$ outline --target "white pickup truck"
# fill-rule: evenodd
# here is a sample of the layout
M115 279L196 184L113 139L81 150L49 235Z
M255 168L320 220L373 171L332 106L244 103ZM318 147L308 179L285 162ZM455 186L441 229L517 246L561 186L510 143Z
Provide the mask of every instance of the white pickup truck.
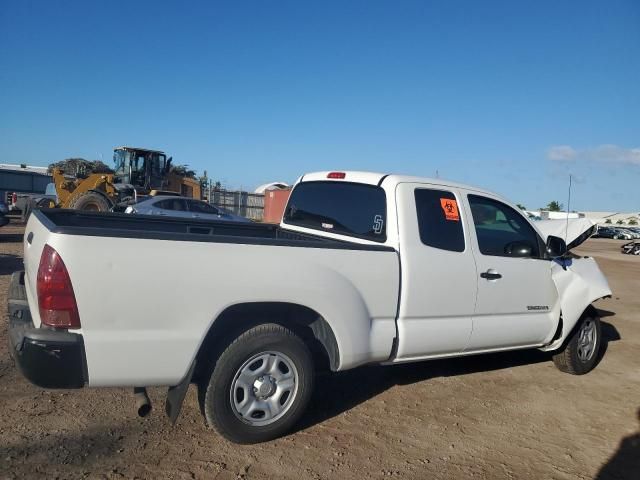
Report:
M144 387L168 386L166 412L174 422L189 384L196 383L205 420L227 439L245 444L279 437L294 425L308 405L317 369L344 370L371 363L390 364L526 348L548 350L561 371L583 375L595 366L601 341L600 319L591 303L612 293L595 260L568 254L564 239L542 232L543 222L531 222L513 205L488 191L435 179L357 172L325 172L303 175L294 186L280 226L56 210L35 211L27 225L24 240L24 271L13 275L8 304L12 353L26 378L45 388L136 386L142 396L141 411L147 411ZM594 233L588 228L572 232L569 248Z

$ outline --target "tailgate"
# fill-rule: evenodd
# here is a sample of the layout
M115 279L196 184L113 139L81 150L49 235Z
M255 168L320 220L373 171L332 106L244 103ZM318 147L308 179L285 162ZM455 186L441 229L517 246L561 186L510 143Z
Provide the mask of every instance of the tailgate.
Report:
M23 241L24 251L24 258L25 276L24 280L27 298L31 311L33 322L36 328L40 327L40 320L37 300L36 283L39 264L42 251L51 234L47 227L42 222L43 216L36 211L30 216L26 227Z

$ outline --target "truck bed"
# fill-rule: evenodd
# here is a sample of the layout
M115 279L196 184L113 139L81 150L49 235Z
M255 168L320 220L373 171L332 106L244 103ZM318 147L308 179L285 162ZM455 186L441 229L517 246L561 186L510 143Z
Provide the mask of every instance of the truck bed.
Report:
M55 209L44 209L33 212L51 233L90 236L172 240L179 241L270 245L338 249L388 251L393 251L393 248L380 245L366 245L332 239L290 231L273 224L245 223L196 219L187 219L175 217L162 217L107 212L83 212L75 210Z
M176 386L187 372L213 322L231 310L254 305L284 305L306 309L324 319L331 327L338 345L344 352L336 361L336 370L371 362L387 360L391 354L398 303L400 266L397 251L389 247L340 241L289 231L278 226L123 214L50 209L34 211L25 229L25 289L35 330L41 326L37 300L36 280L44 246L48 245L57 252L68 271L79 313L81 328L71 332L82 336L87 362L87 381L89 386Z

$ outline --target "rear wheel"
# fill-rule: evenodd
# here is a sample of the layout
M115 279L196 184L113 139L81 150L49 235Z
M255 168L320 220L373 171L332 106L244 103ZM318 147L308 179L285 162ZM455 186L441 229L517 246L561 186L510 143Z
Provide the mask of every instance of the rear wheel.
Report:
M289 431L302 415L309 401L312 392L314 375L312 355L303 341L289 329L277 324L263 324L246 331L232 342L219 357L207 382L201 386L204 394L203 409L207 422L226 438L236 443L256 443L270 440L281 436Z
M564 372L576 375L580 375L585 374L592 370L597 362L601 344L601 325L599 317L593 312L589 312L584 314L577 328L575 329L564 348L553 356L554 363L558 369Z
M110 202L102 195L96 192L86 192L74 198L70 204L71 209L87 211L105 212L111 208Z

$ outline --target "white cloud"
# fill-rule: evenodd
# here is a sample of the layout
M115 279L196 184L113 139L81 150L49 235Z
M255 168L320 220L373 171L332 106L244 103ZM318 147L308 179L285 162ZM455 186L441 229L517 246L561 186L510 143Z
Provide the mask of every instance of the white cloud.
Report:
M568 145L564 145L552 146L547 153L547 158L552 161L563 162L581 160L585 160L603 163L614 163L640 166L640 148L626 148L611 144L605 144L594 147L583 149L576 149Z
M559 145L557 146L552 146L548 151L547 155L550 160L557 161L572 161L575 159L577 152L575 149L568 145Z
M628 149L614 145L606 144L608 145L601 145L587 152L589 157L596 161L640 165L640 148L632 148Z

